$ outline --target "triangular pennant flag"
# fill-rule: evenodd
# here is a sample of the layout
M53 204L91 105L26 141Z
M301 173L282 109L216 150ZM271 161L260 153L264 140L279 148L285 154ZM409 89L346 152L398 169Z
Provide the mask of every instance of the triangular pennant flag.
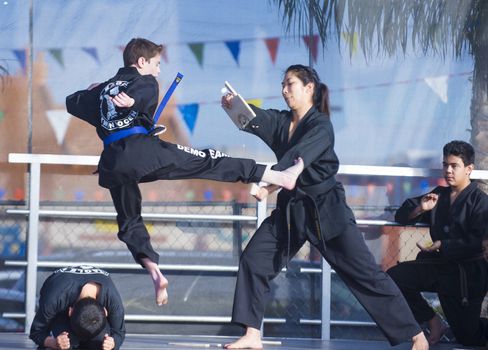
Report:
M307 47L312 55L313 61L316 62L317 58L318 48L319 36L317 35L313 35L311 36L303 36L303 39Z
M27 71L27 50L23 49L16 49L18 50L13 50L14 53L21 66L23 73L26 73Z
M277 51L279 44L279 38L267 38L269 39L265 39L265 43L269 52L272 62L274 65L276 59Z
M225 43L232 55L237 64L239 65L239 61L240 45L240 41L226 41Z
M247 103L252 104L257 107L261 108L261 107L263 103L263 99L247 99L246 101Z
M54 131L56 139L58 145L62 144L71 119L71 115L65 110L47 110L46 112L48 120L49 120L50 124Z
M100 62L98 55L97 49L92 47L84 47L81 49L95 59L97 63L101 63Z
M165 63L168 63L167 50L167 46L165 45L164 44L161 52L161 55Z
M185 122L190 131L192 134L196 123L198 111L199 109L199 104L196 103L194 104L178 105L178 108L182 114Z
M48 51L57 62L64 68L64 63L62 49L49 49Z
M358 36L358 35L356 32L352 33L346 32L342 32L342 36L343 38L349 46L350 48L351 56L355 54L357 51L359 41Z
M201 67L203 67L203 56L204 44L202 43L190 43L192 44L188 44L190 49L194 55L198 62Z
M0 122L4 119L5 115L5 112L4 111L0 111Z
M445 76L429 77L424 78L425 83L431 88L436 95L440 98L443 103L447 103L448 101L448 97L447 93L448 89L448 75L443 75Z

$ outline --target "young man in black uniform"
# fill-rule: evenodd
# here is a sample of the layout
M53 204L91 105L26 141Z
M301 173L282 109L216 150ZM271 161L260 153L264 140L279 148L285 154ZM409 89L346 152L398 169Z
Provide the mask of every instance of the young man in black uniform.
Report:
M470 175L474 166L474 151L471 145L462 141L451 141L443 147L443 171L448 187L438 186L429 193L422 196L406 200L396 213L395 220L403 224L422 223L430 225L430 234L433 244L417 243L420 250L416 260L400 263L387 271L397 284L404 295L418 323L427 322L430 332L429 340L431 344L437 343L448 328L421 295L422 291L437 292L444 313L454 335L459 343L469 346L481 346L487 343L488 320L480 317L481 306L487 291L487 264L482 255L482 239L487 232L488 214L488 196L477 187L476 183L470 181Z
M138 183L162 180L199 178L230 182L242 181L246 183L263 181L291 189L295 186L296 179L303 169L303 162L299 159L295 165L281 172L272 170L249 159L235 159L213 149L199 150L163 141L153 135L155 128L153 118L158 102L159 90L156 78L160 72L160 58L162 46L145 39L138 38L130 40L123 52L124 65L112 79L68 96L66 101L68 112L94 125L105 146L98 167L100 185L109 189L116 209L119 228L118 238L126 243L135 260L148 271L154 284L157 305L167 304L167 281L158 268L159 255L155 252L150 243L149 235L141 217L141 196Z
M46 279L40 291L39 306L33 321L30 332L30 337L40 348L59 349L73 349L80 348L94 350L118 350L125 338L124 310L121 298L107 272L98 268L83 265L64 268L57 270Z

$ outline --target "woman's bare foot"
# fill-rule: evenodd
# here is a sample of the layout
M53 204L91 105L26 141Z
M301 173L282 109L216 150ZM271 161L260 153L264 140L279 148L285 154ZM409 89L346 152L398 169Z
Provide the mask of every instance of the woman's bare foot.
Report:
M288 190L291 190L295 187L297 179L302 172L304 168L304 164L302 158L298 158L294 165L282 171L277 171L269 169L266 169L263 175L262 181L282 187Z
M446 324L442 321L439 315L435 314L433 318L428 321L428 325L430 333L428 337L428 340L431 345L433 345L439 342L443 335L447 332L448 328Z
M153 282L155 290L156 300L157 305L162 305L167 304L168 300L168 292L167 294L168 281L162 274L159 269L157 264L148 258L142 258L141 260L143 264L148 272Z
M416 335L412 338L412 350L428 350L429 348L429 343L426 338L422 330L421 332Z
M229 344L225 344L224 347L226 349L262 349L263 347L261 340L261 331L255 328L249 327L246 330L246 334L240 338L235 342Z

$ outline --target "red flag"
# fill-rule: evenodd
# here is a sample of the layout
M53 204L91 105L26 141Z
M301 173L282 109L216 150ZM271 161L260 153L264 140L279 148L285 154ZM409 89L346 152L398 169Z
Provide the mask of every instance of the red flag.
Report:
M269 38L264 40L267 47L273 64L275 64L276 57L279 44L279 38Z
M318 35L313 35L311 36L303 36L303 39L309 51L312 55L313 61L316 62L317 60L318 47L319 37Z

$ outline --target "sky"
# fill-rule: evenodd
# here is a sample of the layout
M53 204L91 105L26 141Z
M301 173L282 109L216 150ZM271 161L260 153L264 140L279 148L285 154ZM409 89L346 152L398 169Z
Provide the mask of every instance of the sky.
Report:
M144 37L167 47L159 79L162 92L166 90L178 71L185 75L175 94L179 106L197 105L198 112L188 115L178 112L188 127L191 145L198 148L214 147L235 156L247 156L262 161L274 161L274 156L260 140L237 129L220 107L221 88L226 80L246 99L258 99L263 108L286 109L280 91L284 71L290 64L309 64L309 55L303 38L285 33L281 14L271 1L253 0L242 1L232 0L144 0L69 0L33 0L33 35L35 56L44 51L49 73L48 86L57 104L63 105L65 96L92 83L110 78L122 64L121 49L132 37ZM458 60L429 56L425 57L412 51L389 58L381 56L366 62L359 48L350 57L346 49L341 51L333 40L324 49L320 44L314 67L331 91L332 119L335 130L336 151L342 164L387 165L406 163L416 167L439 163L442 146L453 138L469 141L469 110L471 95L472 58L467 55ZM29 0L1 0L0 5L0 61L12 72L17 72L23 67L16 53L29 45ZM273 57L267 45L274 39L278 45Z

